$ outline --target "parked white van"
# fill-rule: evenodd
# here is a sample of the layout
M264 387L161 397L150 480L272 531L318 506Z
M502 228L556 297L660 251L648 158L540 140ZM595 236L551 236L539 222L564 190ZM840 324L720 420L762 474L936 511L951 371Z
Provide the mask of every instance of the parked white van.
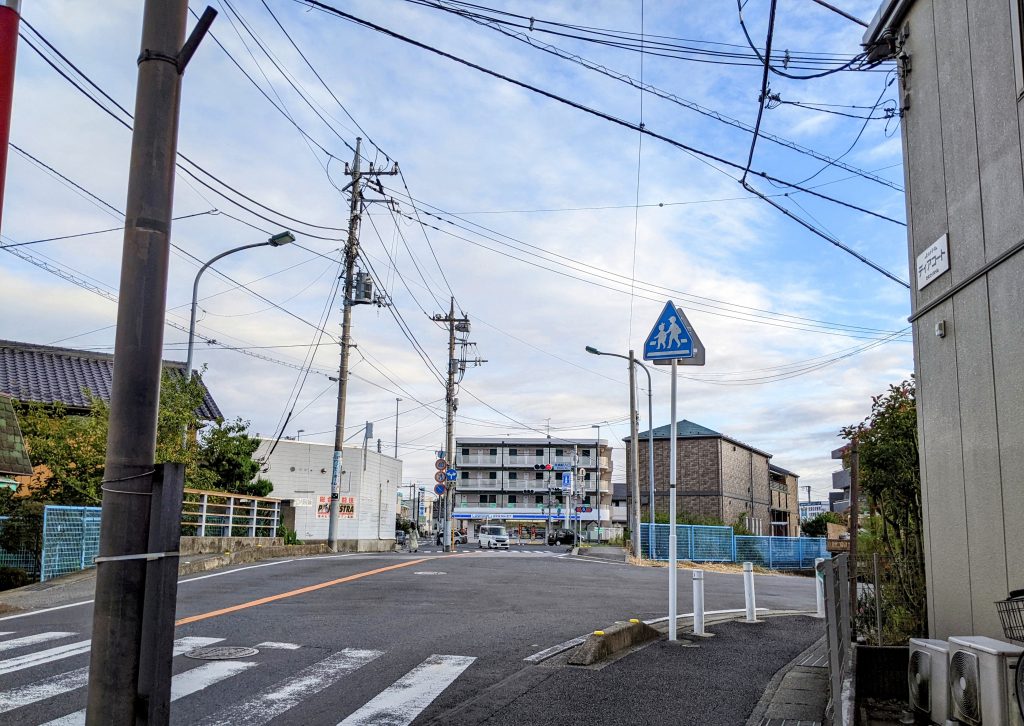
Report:
M509 538L505 526L487 525L481 527L478 534L478 548L501 548L508 549L509 545Z

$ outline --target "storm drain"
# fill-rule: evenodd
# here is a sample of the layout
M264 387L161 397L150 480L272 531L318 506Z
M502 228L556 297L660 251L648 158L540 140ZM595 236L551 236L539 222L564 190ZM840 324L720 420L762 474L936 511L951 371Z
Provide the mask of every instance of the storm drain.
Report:
M241 658L251 657L260 653L257 649L249 647L233 646L220 646L218 647L205 647L195 649L184 654L188 658L204 660L227 660Z

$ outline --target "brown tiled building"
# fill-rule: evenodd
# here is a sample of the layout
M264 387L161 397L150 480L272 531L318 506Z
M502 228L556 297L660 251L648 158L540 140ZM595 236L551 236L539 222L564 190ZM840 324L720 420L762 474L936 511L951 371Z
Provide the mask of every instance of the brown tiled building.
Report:
M728 525L741 521L753 534L798 536L798 475L770 464L771 455L704 426L685 420L677 422L677 517L685 514L720 520ZM653 440L654 454L655 506L657 512L668 512L669 501L670 427L666 425L638 435L641 505L646 513L648 504L648 448ZM627 444L627 471L631 471L630 448Z

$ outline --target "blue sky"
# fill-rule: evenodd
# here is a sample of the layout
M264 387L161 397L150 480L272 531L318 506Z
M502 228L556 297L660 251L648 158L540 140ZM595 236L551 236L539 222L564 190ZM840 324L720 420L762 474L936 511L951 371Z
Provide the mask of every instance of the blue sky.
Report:
M602 437L616 442L628 434L625 364L585 354L584 345L621 353L641 345L667 298L684 308L708 348L706 367L685 370L679 393L680 415L772 453L820 496L829 488L838 428L864 418L873 395L909 376L913 366L909 337L889 335L907 327L908 291L755 199L730 177L670 145L563 105L323 12L285 0L267 2L330 89L322 86L258 0L218 2L213 34L294 123L290 122L208 37L184 75L179 152L273 211L266 222L179 174L174 215L210 212L174 223L173 242L199 260L292 226L301 245L232 255L216 267L265 299L208 273L203 282L199 332L229 346L247 348L278 363L201 343L195 354L223 411L251 420L254 431L271 436L291 403L299 368L332 291L339 243L310 236L338 237L346 223L348 201L339 191L358 131L348 112L365 132L368 161L397 160L423 220L436 228L420 229L404 187L391 176L383 181L399 212L373 203L362 229L362 249L410 332L434 366L444 370L447 338L428 315L445 311L451 293L473 322L470 338L487 364L467 371L461 393L457 435L524 436L551 431L554 436ZM722 158L745 164L752 135L650 94L637 89L450 14L399 0L338 0L336 7L366 20ZM429 482L434 449L443 447L443 389L387 310L366 306L354 310L355 353L346 434L359 442L364 421L373 420L385 452L393 451L395 398L400 396L399 449L407 478ZM68 84L23 43L18 52L12 142L119 210L125 202L131 133ZM3 338L111 351L116 307L110 300L8 253L0 256L0 284L6 292ZM32 0L23 17L118 103L133 110L142 3L106 2L102 15L83 5ZM2 245L116 227L122 218L12 150L9 162ZM643 55L643 82L751 125L757 115L762 69L655 57ZM808 180L818 191L899 220L905 215L903 193L761 138L752 167L788 181ZM905 227L803 194L773 198L904 280L908 279ZM734 2L643 2L643 31L669 41L747 55ZM858 52L861 28L807 0L780 0L773 39L774 49L849 57ZM116 296L122 234L113 232L18 247L21 252ZM335 392L327 376L336 366L340 313L336 303L285 434L332 441ZM784 101L870 107L879 99L896 100L896 85L885 68L806 81L771 76L770 91ZM787 103L765 111L761 129L833 157L847 152L865 121ZM523 16L632 33L641 32L641 2L495 2L491 6ZM869 121L843 162L903 185L897 119ZM533 37L638 80L640 53L534 32ZM185 322L196 261L175 251L168 291L169 319ZM757 44L765 41L769 1L748 0L743 16ZM655 426L668 423L668 375L654 372ZM319 109L320 119L260 52L266 47ZM183 361L185 333L166 328L165 357ZM848 0L842 8L869 20L877 3ZM784 192L760 178L753 183L767 195ZM616 481L624 477L624 458L616 456ZM870 109L833 108L856 116Z

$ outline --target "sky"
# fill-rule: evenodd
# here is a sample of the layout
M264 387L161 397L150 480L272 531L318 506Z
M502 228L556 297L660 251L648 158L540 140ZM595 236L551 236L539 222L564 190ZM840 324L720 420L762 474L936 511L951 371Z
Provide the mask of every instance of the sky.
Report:
M380 176L384 194L370 190L360 234L361 264L389 305L353 308L353 349L345 436L360 445L367 420L385 453L394 453L397 401L398 447L406 482L432 483L434 451L443 448L447 330L429 318L454 306L470 320L468 357L487 361L467 367L460 389L456 436L602 438L616 447L614 481L624 481L629 395L625 361L586 354L586 345L617 354L640 350L667 299L683 309L707 348L706 366L680 368L678 415L768 452L819 499L829 490L840 429L868 415L872 397L913 373L908 290L746 191L737 180L750 153L764 69L745 42L733 0L602 0L547 2L480 0L488 15L535 28L507 28L535 45L450 12L407 0L336 0L329 5L363 20L605 115L608 120L295 0L209 0L220 13L184 75L178 150L196 164L176 179L168 305L164 358L184 361L192 281L203 260L290 229L296 244L243 251L222 260L201 280L195 360L225 416L249 420L252 433L333 442L341 310L335 287L349 203L345 186L357 136L362 138L363 164L403 173ZM0 339L112 352L131 133L125 126L134 102L143 3L110 0L100 13L86 4L31 0L22 4L23 34L110 112L76 89L25 42L19 45L3 224L0 261ZM889 67L794 80L772 73L749 181L775 202L903 281L909 279L898 118L884 118L898 96ZM776 66L798 75L802 56L850 59L858 52L863 28L808 0L778 0L772 38ZM767 41L770 0L747 0L742 17L759 48ZM670 379L665 367L652 367L654 426L668 424ZM892 219L888 220L770 182L756 172L798 184ZM873 174L883 184L770 140L779 138ZM843 0L842 9L869 21L877 1ZM646 430L646 377L640 372L641 427ZM737 170L697 155L693 149L742 166ZM87 82L47 47L46 41L88 78ZM547 43L580 63L537 48ZM679 57L678 45L702 50Z

